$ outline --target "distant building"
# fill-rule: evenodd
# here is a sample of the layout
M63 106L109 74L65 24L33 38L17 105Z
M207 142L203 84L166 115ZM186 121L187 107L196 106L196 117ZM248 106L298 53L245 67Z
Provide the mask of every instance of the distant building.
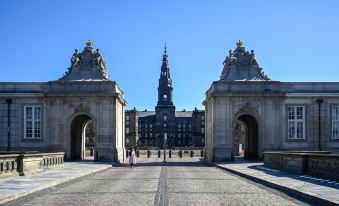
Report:
M219 81L214 81L206 93L206 98L204 102L206 115L206 141L205 154L208 161L234 160L236 155L243 155L248 159L262 159L264 151L285 150L322 150L339 151L339 82L283 82L270 80L259 66L255 57L254 51L248 52L240 40L235 50L231 50L223 63L224 67Z
M124 108L125 104L124 94L115 81L109 80L105 62L98 49L94 50L92 42L88 41L82 52L75 51L71 59L71 65L65 74L59 80L40 83L26 82L0 82L0 151L14 151L65 152L65 158L69 160L86 159L86 147L93 148L95 159L105 161L122 161L124 157Z
M205 124L204 111L195 109L192 111L176 111L173 101L173 88L169 65L167 52L165 47L160 74L158 90L158 101L154 111L137 111L136 109L130 110L126 110L126 117L125 121L126 129L126 147L130 147L136 145L146 147L144 146L153 147L162 147L165 139L168 147L187 147L189 146L204 147L205 141Z

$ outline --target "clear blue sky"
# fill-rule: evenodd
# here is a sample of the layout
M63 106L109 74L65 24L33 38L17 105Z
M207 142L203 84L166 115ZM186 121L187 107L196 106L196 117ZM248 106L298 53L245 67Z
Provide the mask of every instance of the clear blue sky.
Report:
M140 110L147 109L154 109L157 101L157 85L159 76L164 43L167 42L170 66L174 87L174 103L178 109L204 108L201 103L204 99L204 94L214 80L218 80L222 69L222 64L229 50L235 48L235 42L240 38L248 50L254 49L258 63L272 80L287 81L339 81L339 1L320 1L302 0L279 1L220 1L181 0L161 1L151 0L145 1L90 1L50 0L32 1L0 0L0 30L1 48L0 81L16 81L43 82L58 79L70 65L70 59L75 48L82 51L86 40L92 39L95 48L99 48L107 63L111 79L116 81L125 92L125 97L128 102L127 109L135 107Z

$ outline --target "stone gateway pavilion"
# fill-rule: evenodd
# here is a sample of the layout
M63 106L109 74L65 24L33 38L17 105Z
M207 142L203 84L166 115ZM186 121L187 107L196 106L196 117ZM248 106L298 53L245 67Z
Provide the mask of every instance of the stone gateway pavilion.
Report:
M91 155L97 160L104 161L123 161L124 155L124 107L126 103L123 92L119 87L115 81L110 80L106 67L105 62L98 49L94 50L92 41L88 41L83 51L79 53L76 49L71 59L71 65L66 72L59 80L41 83L25 82L4 82L0 83L0 109L1 115L0 134L1 138L0 145L0 151L26 151L49 152L65 152L65 158L69 160L78 160L84 159L91 154L86 154L85 132L95 135L95 140L92 139Z
M247 159L263 159L263 151L282 151L286 150L293 151L309 151L322 150L339 152L339 82L282 82L272 80L265 75L259 66L253 50L249 52L245 50L243 43L239 41L234 51L230 50L228 55L223 63L224 66L219 81L214 81L206 93L206 97L204 101L206 117L206 142L205 151L207 161L232 161L237 156L243 156Z

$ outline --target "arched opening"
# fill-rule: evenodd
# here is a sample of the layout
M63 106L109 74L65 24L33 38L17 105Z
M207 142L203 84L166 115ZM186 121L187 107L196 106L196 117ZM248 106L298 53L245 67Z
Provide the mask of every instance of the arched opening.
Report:
M83 160L87 159L90 160L94 160L95 148L95 126L93 120L87 115L80 115L76 117L72 120L71 127L71 160Z
M237 120L234 135L235 133L234 141L234 145L235 155L239 157L244 157L244 159L254 160L258 159L258 123L256 119L252 116L250 115L241 115Z

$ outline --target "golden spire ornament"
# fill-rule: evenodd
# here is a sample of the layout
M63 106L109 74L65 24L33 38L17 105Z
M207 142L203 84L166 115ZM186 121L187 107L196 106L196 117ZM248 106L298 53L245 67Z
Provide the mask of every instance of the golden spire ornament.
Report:
M93 47L93 42L90 40L89 39L86 43L86 46L89 47Z
M243 42L240 40L239 39L237 43L236 41L237 48L243 48Z

